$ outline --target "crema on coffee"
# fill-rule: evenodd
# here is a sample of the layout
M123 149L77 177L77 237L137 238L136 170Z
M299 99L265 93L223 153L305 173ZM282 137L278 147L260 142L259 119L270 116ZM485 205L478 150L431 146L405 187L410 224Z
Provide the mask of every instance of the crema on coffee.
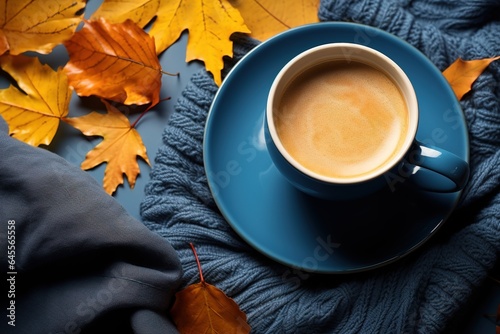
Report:
M280 98L273 116L277 133L286 151L299 163L306 168L322 176L346 179L362 176L383 168L402 148L407 133L409 118L405 100L397 85L383 72L369 65L357 61L335 60L316 65L299 74L288 86Z

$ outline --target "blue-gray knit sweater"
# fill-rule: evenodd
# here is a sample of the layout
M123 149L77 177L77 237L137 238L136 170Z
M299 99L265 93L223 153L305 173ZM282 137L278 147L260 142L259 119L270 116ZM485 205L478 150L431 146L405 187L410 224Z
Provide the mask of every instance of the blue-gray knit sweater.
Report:
M417 252L390 266L362 274L343 276L306 275L297 283L282 278L290 269L264 257L238 237L218 211L207 184L203 163L202 143L206 116L217 89L210 75L203 72L195 75L176 105L176 109L163 135L163 144L156 156L155 163L141 208L143 220L148 227L168 240L179 254L184 270L184 284L194 283L200 278L188 242L195 242L203 266L205 279L223 290L237 302L246 314L254 333L440 333L450 329L454 318L458 316L477 287L481 285L497 259L500 247L500 62L494 62L477 80L472 90L461 102L469 130L471 177L458 208L438 237L434 238ZM353 21L381 28L404 39L424 53L442 71L457 58L473 59L500 55L500 2L493 0L322 0L319 11L319 19L327 21ZM241 39L235 45L236 61L258 42Z

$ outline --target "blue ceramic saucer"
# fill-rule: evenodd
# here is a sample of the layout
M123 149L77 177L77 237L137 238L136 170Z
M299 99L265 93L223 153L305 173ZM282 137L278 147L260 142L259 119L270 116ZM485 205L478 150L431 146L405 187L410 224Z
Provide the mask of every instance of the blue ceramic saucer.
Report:
M204 162L209 184L220 211L235 231L254 248L276 261L301 270L325 273L347 273L367 270L393 262L419 247L435 233L456 206L460 193L437 194L400 187L395 192L386 189L372 196L350 202L334 202L319 200L305 195L294 188L281 176L270 160L263 136L264 112L268 91L276 74L293 57L304 50L324 43L341 42L353 42L369 46L386 54L399 64L413 83L419 102L421 113L417 139L424 143L441 147L468 161L468 139L465 121L459 103L440 71L419 51L395 36L371 27L350 23L331 22L308 25L286 31L262 43L241 59L224 80L214 100L207 120L204 141Z

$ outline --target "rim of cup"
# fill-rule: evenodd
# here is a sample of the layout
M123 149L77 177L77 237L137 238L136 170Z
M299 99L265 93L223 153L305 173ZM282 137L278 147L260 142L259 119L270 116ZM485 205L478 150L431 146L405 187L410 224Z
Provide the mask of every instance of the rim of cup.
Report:
M370 180L382 175L394 167L407 153L414 141L418 125L418 103L414 89L409 78L399 65L386 55L379 51L363 45L352 43L327 43L305 50L291 59L279 72L275 78L269 91L266 108L266 119L269 131L273 141L280 153L290 164L303 173L313 178L327 183L346 184L358 183ZM399 151L387 162L383 166L363 175L343 178L325 176L306 168L291 156L282 144L277 133L274 123L273 114L276 97L280 98L283 92L295 77L307 70L322 63L337 60L358 61L371 66L381 71L396 83L406 102L409 116L408 127L404 142Z

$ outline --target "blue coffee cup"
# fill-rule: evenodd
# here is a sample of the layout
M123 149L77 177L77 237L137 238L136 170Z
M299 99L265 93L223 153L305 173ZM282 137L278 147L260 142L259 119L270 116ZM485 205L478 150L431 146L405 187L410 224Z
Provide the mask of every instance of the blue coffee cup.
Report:
M403 70L391 59L377 50L355 43L332 43L314 47L301 53L288 62L277 75L269 91L266 109L265 126L265 140L272 161L283 176L298 189L308 194L325 199L348 200L368 195L385 187L395 190L399 184L411 185L420 189L437 192L457 192L465 186L469 175L468 163L452 153L437 147L430 147L415 140L419 118L418 102L413 86Z

